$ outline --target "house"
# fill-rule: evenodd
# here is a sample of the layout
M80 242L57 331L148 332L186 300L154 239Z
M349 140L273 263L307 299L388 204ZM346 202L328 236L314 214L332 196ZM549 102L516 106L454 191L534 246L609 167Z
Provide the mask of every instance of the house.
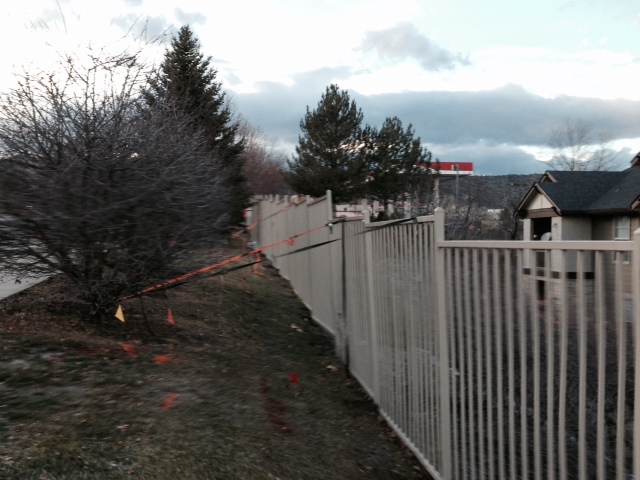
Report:
M534 183L516 209L516 216L524 220L524 240L630 240L632 232L639 228L640 202L640 152L631 162L631 167L623 171L547 171L538 182Z
M631 166L623 171L547 171L529 190L516 209L516 216L522 219L524 224L523 239L544 241L603 240L630 241L634 231L640 227L640 152L631 162ZM569 279L576 279L583 276L585 282L592 283L598 267L604 274L605 285L613 292L617 283L623 290L623 308L625 317L631 318L631 293L627 288L630 283L630 252L608 252L598 265L592 252L585 253L582 262L576 250L566 253L564 264L561 260L561 251L530 250L523 264L524 273L535 290L539 301L549 298L558 300L558 279L564 276Z

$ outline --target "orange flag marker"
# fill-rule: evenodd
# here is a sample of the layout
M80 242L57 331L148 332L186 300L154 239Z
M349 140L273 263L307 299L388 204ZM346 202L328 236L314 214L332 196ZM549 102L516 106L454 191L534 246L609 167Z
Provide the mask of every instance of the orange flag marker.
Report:
M161 407L163 411L169 410L173 405L176 398L179 397L179 394L173 393L168 393L164 398L162 402L162 406Z
M172 311L170 307L169 306L167 316L167 320L171 325L175 325L175 323Z
M120 343L121 346L126 354L132 357L137 357L138 355L135 344L129 343Z
M168 354L166 355L159 355L155 357L155 364L160 365L169 363L173 360L173 356Z
M116 314L115 312L115 317L124 323L125 321L125 319L122 307L119 305Z

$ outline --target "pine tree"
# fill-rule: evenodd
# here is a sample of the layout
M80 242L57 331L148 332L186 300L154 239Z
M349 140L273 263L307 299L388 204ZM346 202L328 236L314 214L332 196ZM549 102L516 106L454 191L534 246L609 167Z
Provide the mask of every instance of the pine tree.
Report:
M244 147L238 133L239 123L233 117L228 100L220 82L216 81L217 71L211 67L211 57L205 57L201 52L200 42L188 26L183 26L171 41L171 46L165 53L163 61L154 76L149 79L148 86L144 93L146 99L151 106L169 104L191 117L195 128L202 130L212 151L221 159L226 168L231 195L231 223L242 222L244 209L248 202L249 194L243 172L242 152Z
M405 130L399 117L386 118L380 131L368 126L365 130L365 135L367 146L367 154L368 176L366 186L366 192L368 196L385 204L410 197L425 183L428 175L432 155L426 148L422 147L420 137L414 138L414 131L410 123Z
M361 125L363 118L362 112L350 98L347 91L341 91L337 85L333 84L327 88L315 110L311 111L308 106L305 117L300 123L301 133L295 155L287 162L288 168L285 177L290 186L299 193L315 196L323 196L327 190L331 190L334 202L344 202L356 198L361 194L366 172L364 149Z

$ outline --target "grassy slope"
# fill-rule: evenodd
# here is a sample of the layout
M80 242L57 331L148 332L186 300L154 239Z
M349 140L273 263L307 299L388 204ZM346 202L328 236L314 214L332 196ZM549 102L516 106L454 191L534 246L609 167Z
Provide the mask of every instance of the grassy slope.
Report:
M261 276L242 271L190 283L169 291L168 299L163 295L145 298L144 306L156 338L145 334L138 301L124 303L127 322L122 325L114 318L107 328L86 325L61 298L61 279L50 281L0 302L0 478L49 479L376 479L425 478L417 463L393 437L359 387L345 373L333 353L331 338L308 318L308 313L284 280L268 267ZM166 321L167 306L171 306L176 322L175 328ZM159 355L171 355L171 362L156 364ZM292 386L289 374L297 372L300 383Z

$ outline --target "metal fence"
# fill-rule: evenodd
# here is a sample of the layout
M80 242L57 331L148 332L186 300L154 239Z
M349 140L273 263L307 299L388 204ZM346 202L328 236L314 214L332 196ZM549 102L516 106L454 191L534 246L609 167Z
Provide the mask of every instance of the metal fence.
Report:
M292 240L264 251L310 309L315 320L335 336L337 350L387 420L434 477L444 479L532 478L537 479L640 479L640 417L640 389L634 387L640 367L640 300L640 230L631 241L514 242L500 241L445 241L444 236L444 212L399 222L370 223L361 218L339 221L333 217L330 194L320 199L264 199L254 208L257 241L262 248L287 238Z

